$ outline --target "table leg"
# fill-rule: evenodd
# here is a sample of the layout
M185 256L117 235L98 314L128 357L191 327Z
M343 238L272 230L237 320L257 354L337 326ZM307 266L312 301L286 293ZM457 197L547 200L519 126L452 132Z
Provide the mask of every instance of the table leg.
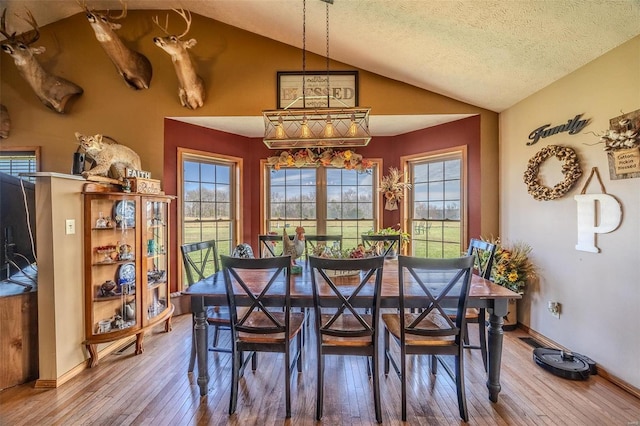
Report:
M209 377L208 374L208 344L207 321L203 297L192 297L191 303L194 316L194 329L196 344L196 358L198 370L198 375L197 382L200 389L200 395L203 396L207 394Z
M493 308L488 309L490 314L488 332L488 377L486 385L489 391L489 398L493 403L497 402L499 393L501 389L500 380L501 359L503 340L503 329L504 317L507 313L508 303L508 299L495 299Z

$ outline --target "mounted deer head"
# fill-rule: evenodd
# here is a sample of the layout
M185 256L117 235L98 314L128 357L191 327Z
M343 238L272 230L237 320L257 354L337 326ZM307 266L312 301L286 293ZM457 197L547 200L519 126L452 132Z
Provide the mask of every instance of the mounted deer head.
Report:
M179 82L179 96L182 106L193 109L203 106L205 95L205 91L203 79L196 74L195 66L187 50L196 45L197 41L193 38L187 41L181 39L189 32L192 20L190 11L171 9L183 18L186 23L186 29L180 36L172 35L168 30L168 25L169 15L167 15L164 27L159 24L157 15L152 21L168 36L162 37L154 37L153 41L159 47L169 54L173 63Z
M110 16L108 10L106 14L98 13L87 7L86 2L82 0L82 2L78 1L78 3L85 11L88 20L95 33L96 37L115 66L120 75L124 78L126 84L130 87L137 90L149 88L152 75L152 67L150 61L142 54L127 47L121 40L115 32L121 25L110 21L118 20L126 17L127 12L126 5L122 0L120 2L124 6L120 16Z
M39 39L39 31L37 23L30 11L27 10L27 18L22 18L33 27L32 31L16 36L15 32L10 34L6 29L6 9L4 9L0 22L0 32L7 38L1 42L1 48L14 59L15 64L22 77L27 81L43 104L49 108L59 113L64 113L68 101L73 97L83 93L83 89L77 85L65 79L51 74L44 70L34 56L45 52L45 47L29 47Z
M11 122L9 114L7 109L4 104L0 104L0 139L5 139L9 137L11 126Z

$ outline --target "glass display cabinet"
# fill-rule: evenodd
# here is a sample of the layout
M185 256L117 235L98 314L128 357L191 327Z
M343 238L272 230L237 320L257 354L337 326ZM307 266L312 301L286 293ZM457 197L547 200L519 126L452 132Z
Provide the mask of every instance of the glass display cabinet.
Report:
M136 335L136 354L142 353L144 332L164 321L165 331L170 331L173 308L170 302L169 272L170 258L168 241L169 231L169 203L173 197L158 195L147 195L113 192L94 184L87 184L84 191L85 287L85 344L91 357L90 366L96 366L98 362L97 345Z

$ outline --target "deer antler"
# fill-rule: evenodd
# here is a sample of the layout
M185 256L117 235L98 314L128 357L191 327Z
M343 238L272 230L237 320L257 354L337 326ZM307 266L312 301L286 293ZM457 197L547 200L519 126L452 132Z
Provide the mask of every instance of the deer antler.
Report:
M171 9L184 19L187 25L186 29L181 35L176 36L179 40L189 32L192 20L191 14L187 9L186 13L183 8L179 9L181 10ZM152 20L164 33L168 35L172 35L168 30L169 13L167 14L164 27L159 24L159 20L157 14Z
M187 25L186 30L180 35L176 37L180 39L183 37L189 32L192 20L191 13L187 9L186 13L182 7L179 12L177 9L171 9L175 12L181 16L185 21Z
M169 14L167 14L166 19L165 25L164 27L159 24L159 20L157 15L153 18L152 19L152 20L165 34L170 35L171 35L168 31L168 26Z
M121 15L116 17L117 16L110 16L109 11L108 9L106 15L109 19L113 20L117 20L125 18L127 14L127 6L124 0L120 0L120 4L121 3L123 7L121 13Z
M87 12L91 11L90 10L87 6L86 1L84 0L76 0L76 2L81 8Z
M0 20L0 33L5 36L8 40L13 40L15 37L15 31L13 34L9 34L6 30L6 7L3 11L2 16Z
M20 17L22 19L33 27L33 30L28 33L29 34L34 33L27 42L27 34L22 36L23 41L26 45L30 45L38 40L40 36L39 29L38 25L32 13L26 8L26 13L27 17Z

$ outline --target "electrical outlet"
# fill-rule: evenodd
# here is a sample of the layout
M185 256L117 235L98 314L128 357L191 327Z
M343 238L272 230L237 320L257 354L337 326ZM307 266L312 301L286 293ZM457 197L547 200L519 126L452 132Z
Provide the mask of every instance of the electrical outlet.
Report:
M75 220L73 219L67 219L65 225L65 233L68 235L75 234Z
M561 304L558 302L553 301L549 301L548 304L548 309L552 316L553 316L558 319L560 318Z

